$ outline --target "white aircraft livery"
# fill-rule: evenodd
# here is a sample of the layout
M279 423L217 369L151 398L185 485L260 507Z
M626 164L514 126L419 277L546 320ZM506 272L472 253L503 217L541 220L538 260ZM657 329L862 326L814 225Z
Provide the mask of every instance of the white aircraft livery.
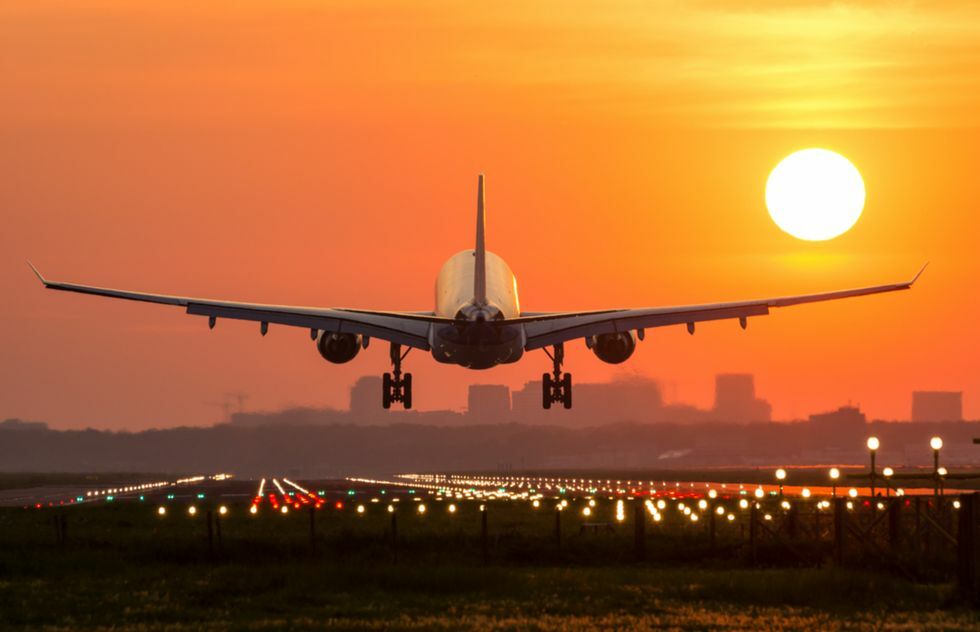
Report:
M563 371L564 343L579 339L603 362L618 364L629 359L648 328L684 324L692 335L698 322L736 318L744 330L749 317L767 315L772 308L910 289L926 266L909 281L821 293L736 302L665 307L568 312L521 312L515 276L503 259L485 248L484 176L478 176L476 243L474 248L456 253L443 265L436 279L434 312L394 312L340 308L318 308L246 303L136 292L46 280L32 263L31 267L45 288L183 307L188 314L207 317L211 329L219 318L257 321L264 336L270 324L307 328L320 355L331 363L349 363L373 338L389 342L392 371L383 375L382 406L387 409L397 402L410 409L412 402L412 375L402 372L402 363L412 348L430 352L436 361L481 370L520 360L525 352L542 348L553 362L553 372L543 374L542 402L545 409L557 402L570 409L572 405L572 375Z

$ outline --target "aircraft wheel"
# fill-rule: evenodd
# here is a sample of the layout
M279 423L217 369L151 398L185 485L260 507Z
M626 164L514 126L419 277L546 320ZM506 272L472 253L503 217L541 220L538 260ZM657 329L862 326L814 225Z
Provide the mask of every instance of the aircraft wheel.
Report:
M392 382L390 373L383 373L383 385L382 404L384 409L390 409L391 403L392 386L391 383Z
M544 373L542 380L542 393L543 397L542 402L544 409L550 409L552 401L551 397L553 388L552 376L548 373Z
M402 389L402 401L405 409L411 409L412 405L412 373L406 373L403 378L401 387Z
M562 399L564 408L569 409L572 407L572 376L570 373L566 373L563 377L562 382Z

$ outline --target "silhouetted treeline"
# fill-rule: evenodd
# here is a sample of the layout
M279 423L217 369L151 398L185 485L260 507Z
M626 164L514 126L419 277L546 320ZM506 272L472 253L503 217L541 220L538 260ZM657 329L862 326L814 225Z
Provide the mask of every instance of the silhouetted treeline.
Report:
M863 434L875 434L880 440L879 466L929 465L932 459L927 440L935 434L944 437L943 463L980 465L980 446L972 445L972 438L980 435L980 422L928 424L874 422L866 425L866 433L838 437L816 432L809 422L739 425L715 423L696 425L622 423L582 428L566 428L554 425L496 424L452 427L411 424L361 426L348 424L314 425L219 426L145 431L136 433L99 431L53 431L42 425L0 424L0 471L123 471L205 473L224 471L243 476L282 474L308 477L387 474L407 471L602 468L674 468L784 464L866 463Z

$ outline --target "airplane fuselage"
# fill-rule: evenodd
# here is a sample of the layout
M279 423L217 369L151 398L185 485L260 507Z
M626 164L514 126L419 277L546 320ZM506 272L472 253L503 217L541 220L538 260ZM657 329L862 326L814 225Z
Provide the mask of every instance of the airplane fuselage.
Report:
M473 369L486 369L501 364L515 362L523 355L525 340L523 328L519 325L507 327L491 326L487 321L517 318L520 314L516 278L504 260L492 252L486 251L486 298L481 302L473 297L476 272L476 255L474 250L464 250L452 256L440 269L435 285L435 314L440 317L455 319L452 325L435 325L431 328L429 341L433 357L437 362L454 364Z

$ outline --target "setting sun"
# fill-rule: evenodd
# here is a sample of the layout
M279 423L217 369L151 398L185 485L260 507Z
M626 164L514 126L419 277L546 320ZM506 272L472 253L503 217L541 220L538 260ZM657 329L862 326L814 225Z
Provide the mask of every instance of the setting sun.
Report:
M783 159L772 171L766 184L766 203L772 220L784 231L797 238L809 241L826 241L847 232L859 219L865 203L865 189L861 175L854 165L844 157L832 151L814 148L798 151Z

